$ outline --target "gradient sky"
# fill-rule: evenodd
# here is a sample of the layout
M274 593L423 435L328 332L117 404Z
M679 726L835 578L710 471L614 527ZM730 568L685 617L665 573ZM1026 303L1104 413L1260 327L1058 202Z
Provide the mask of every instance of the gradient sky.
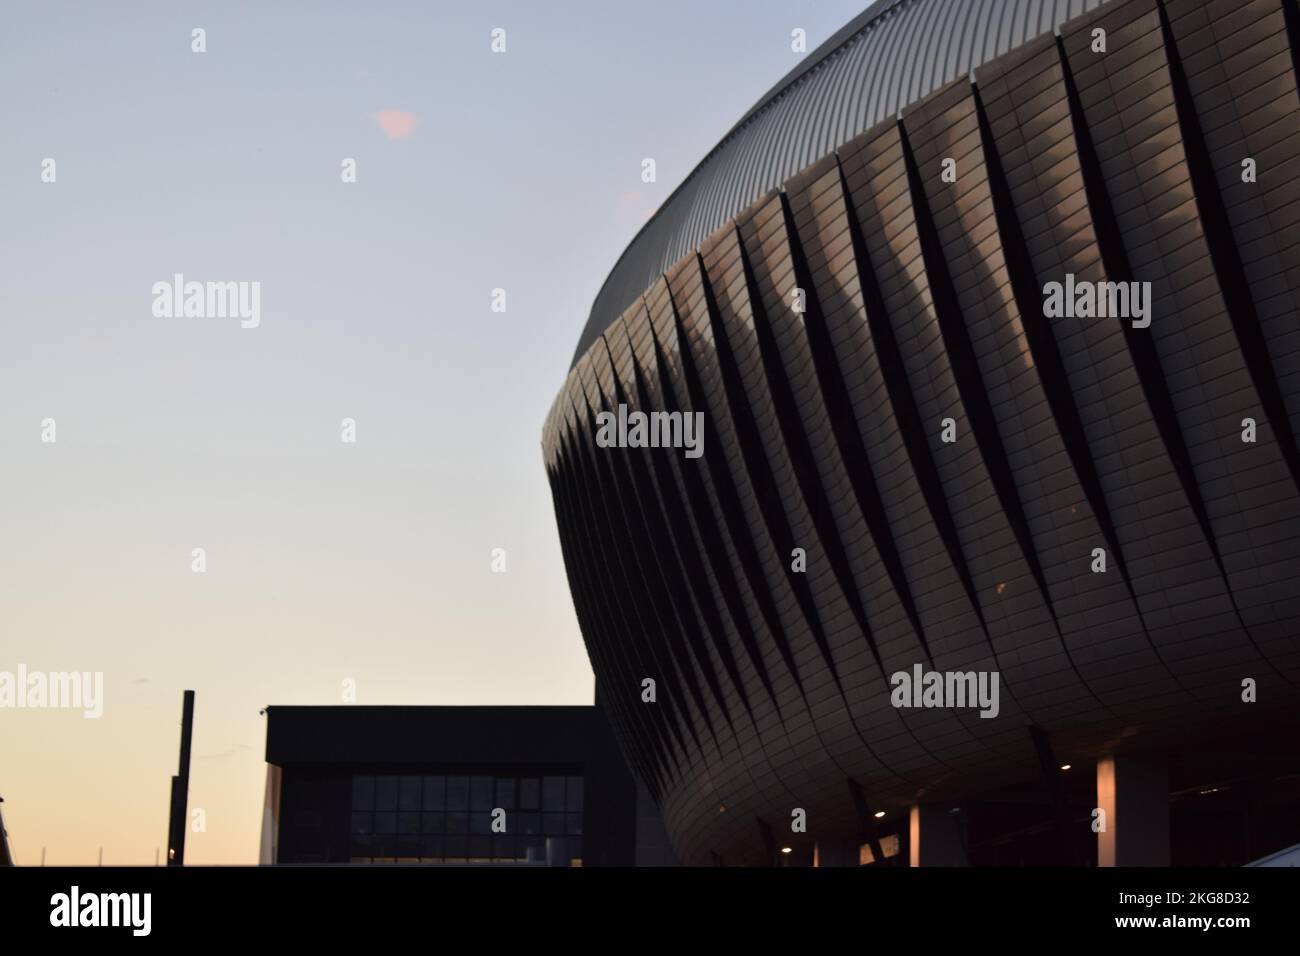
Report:
M569 704L590 702L593 682L567 588L540 451L540 430L600 283L641 224L750 105L797 62L789 32L805 28L810 50L866 6L866 0L505 3L47 2L0 9L0 529L0 670L103 671L103 718L56 710L0 710L0 796L18 863L94 864L151 864L165 839L169 778L176 769L182 689L197 690L190 806L205 809L207 830L187 836L189 863L256 863L265 774L263 705L341 704L342 681L355 679L359 704ZM261 327L242 330L238 319L154 318L151 287L178 272L190 279L261 282ZM492 28L507 29L508 53L489 52ZM658 183L641 183L641 158L656 159ZM339 181L344 157L357 159L358 183ZM357 444L340 442L342 418L357 420ZM207 574L191 573L193 547L207 549ZM207 53L190 52L192 28L207 30ZM507 313L490 311L492 288L507 289ZM57 420L57 444L41 443L42 419ZM491 573L491 550L506 548L507 573ZM40 182L43 158L56 159L57 183Z

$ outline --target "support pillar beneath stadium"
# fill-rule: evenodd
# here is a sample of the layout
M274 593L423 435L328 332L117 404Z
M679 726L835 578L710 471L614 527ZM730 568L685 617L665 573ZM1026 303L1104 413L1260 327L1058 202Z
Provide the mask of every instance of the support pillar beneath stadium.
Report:
M1105 829L1098 831L1098 866L1170 866L1170 830L1167 768L1160 761L1145 757L1141 759L1122 755L1111 755L1099 760L1097 766L1097 808L1105 812Z
M913 867L924 866L965 866L969 865L961 830L955 817L946 806L917 804L911 807L909 823L909 865Z

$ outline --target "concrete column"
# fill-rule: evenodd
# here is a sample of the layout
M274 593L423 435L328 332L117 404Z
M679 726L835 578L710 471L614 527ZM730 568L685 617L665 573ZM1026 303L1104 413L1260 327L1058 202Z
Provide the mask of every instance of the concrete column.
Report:
M1105 812L1105 830L1098 830L1098 866L1168 866L1170 862L1169 806L1167 769L1159 760L1115 755L1099 759L1097 766L1097 808Z
M913 867L924 866L968 866L968 860L961 832L956 819L946 805L917 805L911 806L909 824L909 865Z

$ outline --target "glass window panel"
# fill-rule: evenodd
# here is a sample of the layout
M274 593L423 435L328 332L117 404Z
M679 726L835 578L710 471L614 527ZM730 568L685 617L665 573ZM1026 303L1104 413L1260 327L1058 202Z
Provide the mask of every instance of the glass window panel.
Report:
M403 811L419 811L421 803L422 777L404 776L400 778L400 793L398 810Z
M419 836L400 836L398 839L398 858L406 862L415 862L419 860L421 849L421 842Z
M498 778L496 781L496 797L495 806L503 809L510 810L514 808L515 785L515 778Z
M402 812L398 814L398 832L402 834L418 834L420 831L420 814L417 812Z
M565 834L565 814L561 813L544 813L542 816L542 830L545 835L550 836L559 836Z
M371 858L372 848L371 841L368 836L354 836L351 841L351 862L369 862Z
M467 844L467 837L463 836L449 836L445 837L445 858L449 861L462 861L466 858Z
M375 836L371 838L372 842L372 857L378 862L382 861L386 862L394 856L395 852L395 837L391 836Z
M545 860L544 845L540 837L520 837L518 843L518 850L519 858L524 860L541 861Z
M521 834L540 834L541 830L540 814L533 812L522 811L514 814L512 829Z
M427 811L434 810L443 810L445 806L446 778L442 776L425 776L423 786L423 809Z
M488 810L492 808L492 802L494 794L494 779L486 776L476 776L471 779L471 797L470 810Z
M564 810L565 790L565 777L544 777L542 788L542 809L549 811L560 811Z
M376 811L395 811L397 807L398 778L394 776L380 776L376 778L375 807Z
M425 813L421 815L422 819L422 832L427 834L434 833L439 834L444 831L444 815L441 813Z
M374 832L378 834L391 834L396 832L396 813L390 812L377 812L374 816Z
M540 792L540 781L536 778L524 778L519 781L519 808L525 810L539 810Z
M448 810L466 810L469 806L469 781L467 777L447 777L446 805Z
M422 836L421 843L421 857L424 862L441 862L443 854L443 838L437 835L433 836Z
M581 811L583 808L583 798L584 778L580 776L572 776L567 778L567 791L566 808L570 811Z
M566 813L566 833L570 834L581 835L583 831L583 813Z
M446 832L450 834L464 834L468 832L468 814L464 812L454 812L446 814Z
M492 820L488 811L471 811L469 816L470 832L474 834L487 834L491 833L491 824Z
M492 848L492 841L490 836L471 836L469 839L469 858L476 862L489 862L491 858Z
M515 837L508 834L499 834L492 837L493 855L494 859L504 861L513 861L515 858Z
M356 811L366 811L374 809L374 800L375 780L373 776L359 776L353 776L352 809Z
M373 814L366 812L352 812L351 833L359 835L365 834L369 834L373 832Z

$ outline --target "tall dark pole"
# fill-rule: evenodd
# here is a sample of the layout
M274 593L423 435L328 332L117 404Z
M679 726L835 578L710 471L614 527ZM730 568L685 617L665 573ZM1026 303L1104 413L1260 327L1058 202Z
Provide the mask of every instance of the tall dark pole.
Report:
M195 693L192 689L184 691L180 746L179 773L171 778L171 793L167 866L183 866L185 841L187 826L187 805Z

